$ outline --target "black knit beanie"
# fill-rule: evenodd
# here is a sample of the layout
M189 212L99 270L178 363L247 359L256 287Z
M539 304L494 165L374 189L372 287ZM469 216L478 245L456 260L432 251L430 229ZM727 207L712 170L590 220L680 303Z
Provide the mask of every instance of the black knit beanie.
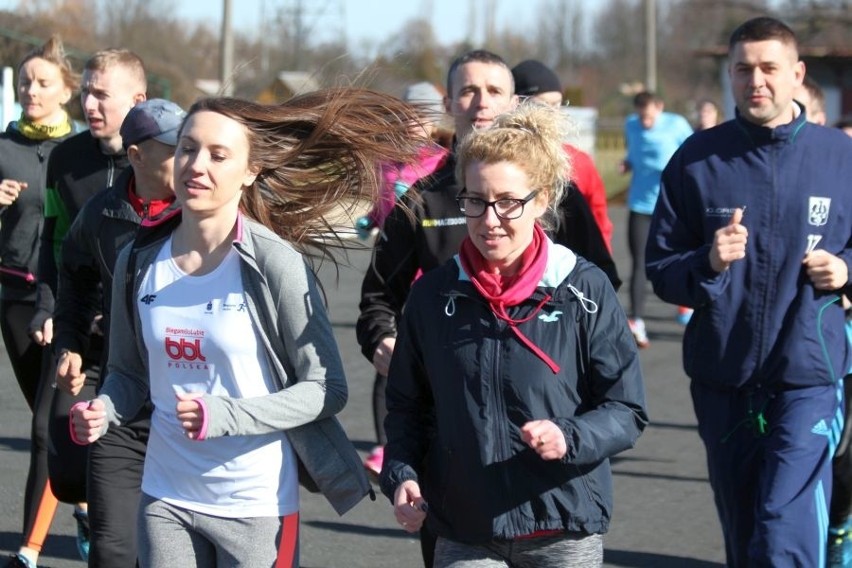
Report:
M550 92L562 92L562 88L558 77L552 70L539 61L535 60L525 60L511 69L515 84L515 94L522 97L527 96L533 96L541 93Z

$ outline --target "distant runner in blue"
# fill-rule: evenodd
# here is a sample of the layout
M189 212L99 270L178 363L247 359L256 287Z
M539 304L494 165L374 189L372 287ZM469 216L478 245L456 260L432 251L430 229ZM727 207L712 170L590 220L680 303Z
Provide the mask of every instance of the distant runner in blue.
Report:
M644 268L645 260L644 253L653 211L660 191L660 181L663 170L671 157L680 146L694 131L684 116L664 111L663 99L651 92L641 92L634 97L634 113L627 117L624 128L627 151L622 171L632 173L628 194L628 244L632 262L630 280L629 326L638 346L644 348L650 345L644 320L647 281Z

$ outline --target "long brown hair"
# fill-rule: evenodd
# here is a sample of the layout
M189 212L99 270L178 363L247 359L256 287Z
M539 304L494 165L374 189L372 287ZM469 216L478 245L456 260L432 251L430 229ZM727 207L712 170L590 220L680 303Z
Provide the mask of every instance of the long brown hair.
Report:
M380 193L379 163L389 161L411 163L417 156L417 142L408 134L408 125L417 119L417 109L392 96L361 88L344 87L317 91L298 96L278 105L265 105L235 98L221 97L198 100L188 111L187 118L200 111L212 111L230 118L245 126L249 144L249 168L258 173L255 183L244 191L241 206L243 213L266 226L303 251L314 247L326 251L329 235L339 246L343 242L333 234L334 216L352 216L354 209L366 200L376 202Z

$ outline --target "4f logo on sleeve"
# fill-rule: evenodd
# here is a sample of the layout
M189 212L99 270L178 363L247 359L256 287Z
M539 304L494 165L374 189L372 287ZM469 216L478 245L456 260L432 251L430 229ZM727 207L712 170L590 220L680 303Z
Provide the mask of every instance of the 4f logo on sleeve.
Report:
M154 302L156 298L156 294L145 294L139 301L149 306Z
M810 225L817 226L824 226L827 222L830 208L831 198L815 197L809 197L808 214L808 221Z

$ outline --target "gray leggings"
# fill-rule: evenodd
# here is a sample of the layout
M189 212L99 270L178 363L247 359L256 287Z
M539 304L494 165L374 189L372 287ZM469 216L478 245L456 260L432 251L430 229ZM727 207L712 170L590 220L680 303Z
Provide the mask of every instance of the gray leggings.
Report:
M138 514L139 562L141 568L252 568L259 567L294 568L299 566L298 532L300 516L296 513L283 517L225 518L190 511L143 494Z
M507 541L495 541L482 545L465 544L438 537L435 553L434 568L593 568L603 566L603 547L602 536L597 534L591 535L571 533L555 536Z

